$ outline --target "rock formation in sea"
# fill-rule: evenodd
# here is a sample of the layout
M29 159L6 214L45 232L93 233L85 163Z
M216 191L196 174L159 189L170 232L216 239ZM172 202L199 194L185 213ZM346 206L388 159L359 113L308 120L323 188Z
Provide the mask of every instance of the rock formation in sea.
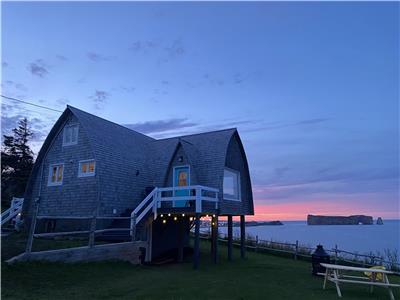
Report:
M332 216L312 215L308 215L307 218L307 224L310 225L360 225L358 224L367 225L371 225L373 224L373 220L372 216L361 215L341 216Z
M378 217L376 223L378 225L383 225L383 221L381 217Z

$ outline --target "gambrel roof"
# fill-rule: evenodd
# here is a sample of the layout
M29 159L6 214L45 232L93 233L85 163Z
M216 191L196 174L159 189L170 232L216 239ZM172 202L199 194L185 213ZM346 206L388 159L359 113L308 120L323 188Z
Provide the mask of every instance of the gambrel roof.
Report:
M206 186L222 189L223 175L228 146L234 135L241 141L235 128L157 140L143 134L70 106L67 107L50 132L40 151L27 187L26 193L29 194L32 189L33 179L39 171L39 167L46 154L47 150L51 145L53 139L58 135L71 113L76 118L86 133L91 145L99 172L98 177L101 184L105 184L110 176L114 176L123 168L125 176L113 184L124 186L132 185L132 178L140 174L140 178L135 181L135 185L143 189L148 186L163 186L172 159L178 147L182 147L195 172L199 183Z

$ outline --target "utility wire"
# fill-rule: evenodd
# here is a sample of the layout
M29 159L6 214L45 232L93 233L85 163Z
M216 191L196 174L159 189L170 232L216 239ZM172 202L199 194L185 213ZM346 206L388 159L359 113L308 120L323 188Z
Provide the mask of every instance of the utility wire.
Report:
M15 101L30 105L41 108L53 111L62 113L63 111L58 110L48 107L44 106L29 102L25 101L15 98L2 95L0 95L2 97L6 99Z

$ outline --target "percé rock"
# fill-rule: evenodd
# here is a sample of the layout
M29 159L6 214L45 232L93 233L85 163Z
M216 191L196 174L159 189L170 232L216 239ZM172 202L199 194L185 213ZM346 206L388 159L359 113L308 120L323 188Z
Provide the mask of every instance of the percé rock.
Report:
M332 216L312 215L308 215L307 218L307 224L310 225L360 225L358 224L367 225L371 225L373 224L373 220L372 216L361 215L343 216Z
M381 217L378 217L377 221L376 222L377 225L383 225L383 221Z

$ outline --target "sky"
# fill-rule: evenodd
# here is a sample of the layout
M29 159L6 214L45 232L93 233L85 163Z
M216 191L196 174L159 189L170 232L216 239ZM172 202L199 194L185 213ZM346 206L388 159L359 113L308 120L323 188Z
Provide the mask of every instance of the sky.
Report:
M386 218L400 218L399 207L399 3L393 2L179 2L61 2L1 2L2 94L62 111L68 104L157 138L237 127L243 142L249 163L257 220L305 220L308 214L344 215L363 214ZM50 129L61 113L2 99L2 134L8 133L24 115L30 120L35 136L32 146L37 152Z

